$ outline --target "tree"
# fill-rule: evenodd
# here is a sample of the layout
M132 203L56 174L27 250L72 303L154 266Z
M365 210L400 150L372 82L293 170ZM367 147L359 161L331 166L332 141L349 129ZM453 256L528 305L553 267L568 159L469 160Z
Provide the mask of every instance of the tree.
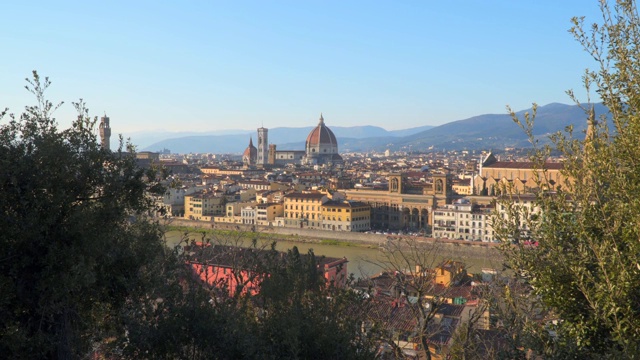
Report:
M318 259L311 253L302 256L294 249L285 257L271 248L260 248L253 242L254 256L236 258L236 291L233 296L203 282L187 263L193 254L178 248L165 248L162 226L146 216L155 214L152 194L162 194L164 174L154 169L144 170L137 167L133 147L123 148L123 143L115 153L101 148L95 134L95 124L82 101L74 104L80 115L69 130L59 130L52 114L57 107L44 98L50 82L34 72L26 88L36 96L37 105L30 107L18 118L4 111L0 115L10 121L0 126L0 307L0 354L10 358L59 359L85 358L93 355L111 358L224 359L250 358L295 359L305 358L370 359L375 345L362 333L362 297L355 292L326 283L318 271ZM256 295L242 291L251 281L253 276L261 276L265 290Z
M26 88L36 96L37 105L28 107L18 119L5 109L0 116L10 120L0 127L0 230L0 353L16 358L76 358L88 355L95 345L113 337L118 338L122 335L118 317L125 303L139 298L145 292L146 280L153 275L156 260L165 256L160 229L156 224L141 220L150 205L144 193L158 189L156 181L157 173L143 171L136 167L134 153L122 149L113 152L100 148L95 135L95 121L89 118L87 109L82 101L74 104L80 115L69 130L59 130L52 114L58 108L44 97L50 82L47 78L42 79L35 71Z
M441 311L449 306L455 285L466 284L469 279L464 264L448 260L442 244L418 241L410 238L389 239L381 248L380 257L373 262L383 270L381 275L370 279L362 284L378 290L370 305L368 320L375 333L392 350L394 358L405 358L407 350L411 351L416 350L420 358L431 359L433 355L447 352L442 347L449 346L454 327L442 320ZM418 349L407 349L403 342L416 344ZM446 267L450 277L444 277ZM471 326L476 325L473 320Z
M285 253L277 252L271 243L251 241L252 232L209 238L203 235L197 241L185 239L181 261L197 265L183 267L167 274L166 278L180 278L172 283L181 285L161 287L153 296L161 301L147 302L144 308L133 306L126 319L131 345L123 350L125 355L134 358L226 359L248 358L278 359L371 359L376 345L361 329L367 300L355 292L326 281L318 267L321 258L316 258L313 253L299 254L295 247ZM227 268L221 273L214 269L222 264Z
M638 358L640 353L640 240L640 203L637 196L640 191L640 149L637 144L640 134L640 22L635 0L618 0L614 4L601 0L602 22L585 29L583 18L574 18L571 32L598 64L598 70L585 72L584 83L588 92L594 88L610 114L595 114L590 98L582 105L569 90L569 95L584 108L588 127L583 140L573 136L572 129L552 136L552 146L537 146L532 156L538 164L541 178L545 176L544 163L551 150L558 150L564 157L564 174L569 180L556 192L540 191L536 199L541 213L537 218L523 219L531 230L532 241L539 246L532 246L521 243L504 247L509 266L530 285L533 292L557 319L556 348L550 356L571 356L583 358ZM509 240L518 232L516 223L502 220L500 224L502 239ZM535 111L523 121L513 117L530 135L535 116ZM519 211L516 205L510 210L514 215Z

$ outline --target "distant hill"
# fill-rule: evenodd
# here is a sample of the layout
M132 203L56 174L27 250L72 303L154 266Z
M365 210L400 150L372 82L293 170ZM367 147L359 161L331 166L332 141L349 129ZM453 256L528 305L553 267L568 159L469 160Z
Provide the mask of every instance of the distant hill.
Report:
M169 139L194 136L215 135L222 136L254 133L256 131L236 129L237 130L221 130L200 132L192 131L188 131L174 132L163 130L141 131L122 133L124 139L131 139L131 141L141 149L164 140ZM117 140L117 136L112 136L112 143L112 147L117 145L113 140Z
M396 137L403 137L429 130L435 127L436 126L434 126L428 125L424 126L412 128L400 130L395 130L389 131L389 135Z
M428 130L399 139L390 147L394 149L419 150L432 146L444 149L479 149L511 147L530 147L526 135L513 121L508 114L488 114L448 123ZM580 138L586 127L586 116L583 110L577 105L570 105L554 103L538 107L533 129L533 133L536 138L546 141L550 135L559 131L563 131L571 124L574 128L573 133ZM595 104L596 115L608 114L608 109L601 104ZM519 118L524 119L524 114L532 109L527 109L516 112Z
M497 149L507 147L530 147L524 132L512 120L508 114L486 114L444 124L436 127L426 126L402 130L389 131L375 126L344 127L328 125L336 135L341 152L357 152L393 150L424 151L430 148L451 150L474 149ZM204 152L219 153L241 153L248 146L250 136L256 141L256 131L244 131L243 133L220 135L203 135L178 136L156 142L143 148L143 150L156 151L166 148L175 153ZM581 137L586 127L586 117L582 109L575 105L554 103L538 107L534 128L534 135L543 141L547 141L549 135L558 131L563 131L568 125L573 125L575 136ZM285 127L269 129L269 142L277 145L279 150L302 150L307 136L314 126L298 128ZM602 104L596 104L595 109L597 115L609 113ZM521 119L529 109L516 112Z
M166 148L175 153L204 152L221 153L241 153L248 145L251 136L256 141L256 131L245 131L223 135L213 134L189 134L185 137L182 133L177 136L154 142L149 145L140 145L132 135L132 141L145 151L157 151ZM423 131L433 126L426 126L402 130L388 131L378 126L357 126L351 127L329 126L337 137L342 150L342 139L353 139L357 144L361 139L384 138L392 138L407 134L411 134ZM281 150L302 150L307 136L315 126L309 126L300 128L282 127L269 129L268 135L270 143L276 144Z

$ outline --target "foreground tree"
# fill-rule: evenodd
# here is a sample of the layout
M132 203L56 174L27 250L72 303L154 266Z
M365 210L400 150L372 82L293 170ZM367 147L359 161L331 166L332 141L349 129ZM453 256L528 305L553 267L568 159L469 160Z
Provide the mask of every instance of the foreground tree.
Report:
M251 358L278 359L370 359L375 346L362 332L363 298L356 293L324 281L313 253L301 255L294 249L285 258L275 250L263 248L263 256L237 258L235 284L240 286L233 295L204 283L187 263L192 259L188 253L165 247L162 227L144 216L153 212L151 194L164 190L158 183L164 178L160 172L137 168L133 148L113 152L101 148L95 136L95 120L90 119L82 101L75 105L80 115L69 130L59 130L51 114L57 108L43 96L50 83L34 72L27 87L36 97L37 103L18 118L3 111L0 116L8 122L0 126L0 304L0 353L5 358L36 359L71 359L95 356L108 358L225 359ZM264 289L257 294L245 293L241 287L250 285L253 275L262 276Z
M38 104L30 107L18 118L4 111L0 116L9 121L0 127L0 228L0 348L0 353L12 358L75 358L86 356L96 344L121 335L118 316L123 304L145 292L146 280L153 275L154 263L164 252L160 228L151 223L135 220L150 208L144 192L153 190L155 174L143 172L135 166L135 155L120 148L117 152L101 149L95 135L95 120L90 119L82 101L75 105L80 114L69 130L59 130L52 114L57 107L45 99L44 92L51 83L34 72L27 89L35 95Z
M133 358L202 359L370 359L374 357L374 338L363 333L362 327L367 300L355 292L326 281L318 267L319 261L311 252L300 255L295 247L284 254L256 242L245 248L228 246L228 239L208 240L203 246L190 242L182 260L195 265L196 272L183 271L180 290L172 293L167 286L163 295L156 293L163 300L148 303L142 310L128 312L129 337L135 345L125 348L125 355ZM224 273L216 270L221 263L226 265Z
M390 348L393 358L402 359L408 357L407 353L414 351L420 358L429 359L440 356L447 351L441 348L448 343L453 331L450 327L442 325L438 313L450 302L453 286L468 279L464 263L450 261L445 248L439 243L424 242L409 238L390 239L380 247L379 257L372 262L382 270L381 275L360 282L372 288L379 288L380 292L372 299L368 320L377 336ZM450 267L451 278L437 275L446 266ZM409 343L417 344L417 348L406 348Z
M640 202L636 196L640 191L640 149L638 142L640 136L640 20L635 1L619 0L613 4L601 0L602 22L585 31L582 18L575 18L572 33L597 62L599 70L585 73L584 80L587 90L595 89L610 114L595 114L590 101L583 105L588 126L584 139L576 139L571 132L552 136L553 146L537 148L533 158L540 166L540 176L545 177L543 163L552 149L560 152L564 158L564 174L570 179L555 193L540 191L536 202L541 211L538 217L518 218L518 206L511 206L509 221L501 220L502 238L509 241L517 238L519 221L527 222L535 247L523 244L504 246L509 264L530 286L533 292L554 315L558 323L553 351L547 356L590 358L640 358L640 225ZM521 124L530 135L536 108Z

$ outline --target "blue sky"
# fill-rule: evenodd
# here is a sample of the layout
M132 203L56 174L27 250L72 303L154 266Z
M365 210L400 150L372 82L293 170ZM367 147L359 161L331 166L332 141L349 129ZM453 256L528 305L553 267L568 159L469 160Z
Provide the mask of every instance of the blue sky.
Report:
M114 133L144 130L201 131L289 126L313 126L322 111L328 126L377 125L389 130L444 123L486 113L504 113L507 104L520 111L534 102L542 105L553 102L571 103L564 91L571 89L584 98L580 79L586 68L596 66L568 32L572 16L586 16L589 23L600 20L598 0L400 1L186 1L7 1L0 4L0 106L17 113L34 101L23 87L33 68L53 81L49 98L67 103L55 115L63 128L75 117L71 102L83 97L93 115L109 114Z

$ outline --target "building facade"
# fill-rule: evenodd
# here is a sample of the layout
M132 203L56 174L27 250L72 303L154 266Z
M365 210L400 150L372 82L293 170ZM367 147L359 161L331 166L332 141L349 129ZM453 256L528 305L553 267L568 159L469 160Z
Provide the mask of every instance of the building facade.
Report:
M257 166L263 166L268 163L269 146L268 141L268 129L263 127L257 128L258 136L257 159Z
M329 201L322 205L322 230L338 231L357 232L367 231L371 229L371 207L367 204L359 202L339 201Z
M540 166L532 162L498 161L491 152L483 160L480 165L479 173L474 179L474 192L478 195L499 195L503 189L509 192L520 194L530 193L536 191L541 187L545 190L553 190L565 185L568 180L563 174L564 165L560 162L548 162Z
M451 202L453 194L451 183L451 176L447 174L433 174L431 183L417 185L409 183L403 174L393 173L388 176L388 189L361 189L363 188L340 190L346 194L347 200L363 202L372 207L371 224L373 228L398 230L407 229L422 231L428 231L432 224L431 213L433 209L442 204L447 204Z
M106 113L105 116L101 117L101 120L99 125L99 129L101 141L101 145L103 149L108 150L110 150L110 141L111 133L110 122L110 118L106 116Z
M226 199L221 196L217 196L213 193L203 192L200 192L185 196L185 202L184 217L187 219L196 220L211 221L213 216L219 216L224 214L226 210L225 203L226 205Z
M322 205L330 200L326 194L318 193L292 193L284 196L284 212L285 226L290 227L308 228L317 229L322 229Z
M256 210L256 223L259 225L270 226L274 226L276 218L283 216L284 212L284 207L282 203L264 203L262 204L258 204L255 206Z
M258 135L258 147L256 151L256 164L260 166L268 165L285 166L289 164L320 165L325 165L330 166L344 163L338 151L338 142L333 132L327 127L321 114L318 125L310 132L306 139L304 150L278 150L275 144L268 144L268 129L263 127L257 129Z
M453 204L446 204L437 208L433 212L433 236L437 238L443 238L474 241L492 242L496 240L492 225L492 217L494 213L494 208L487 206L481 206L474 204L468 199L464 198L457 201Z

